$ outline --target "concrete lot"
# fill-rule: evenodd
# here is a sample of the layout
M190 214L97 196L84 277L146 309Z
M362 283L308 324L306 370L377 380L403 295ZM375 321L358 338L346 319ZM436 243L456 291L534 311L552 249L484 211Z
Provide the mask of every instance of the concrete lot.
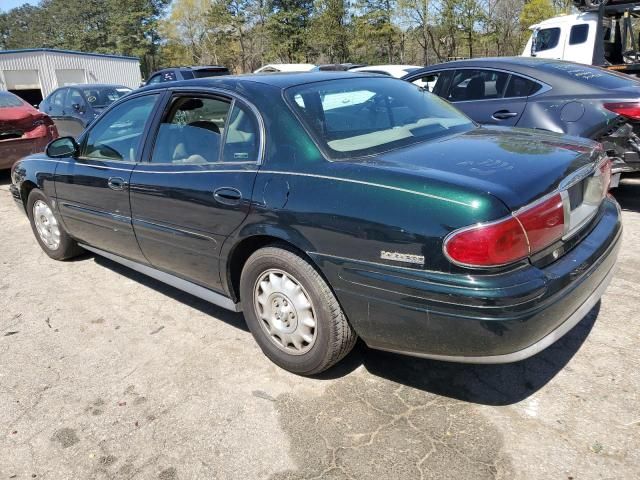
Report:
M37 246L25 216L16 208L8 192L9 175L0 172L0 463L0 479L321 479L494 479L638 479L640 470L640 180L621 187L616 193L624 209L625 235L618 273L602 302L563 340L530 360L506 366L463 366L415 359L372 351L361 345L338 367L315 379L300 378L274 367L259 351L239 314L232 314L91 254L68 263L53 262Z

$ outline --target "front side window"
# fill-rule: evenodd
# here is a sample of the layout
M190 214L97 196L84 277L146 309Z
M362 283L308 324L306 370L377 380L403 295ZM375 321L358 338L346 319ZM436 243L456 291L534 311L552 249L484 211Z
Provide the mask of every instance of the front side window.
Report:
M73 106L75 105L79 108L85 105L84 99L79 90L75 89L70 89L67 97L66 104L67 108L77 108Z
M216 163L221 161L228 162L239 162L256 161L258 152L258 127L254 116L247 108L237 103L233 103L225 99L201 97L189 97L181 96L174 99L167 111L159 128L151 160L152 163L184 165Z
M90 159L133 162L138 161L140 152L142 135L158 98L157 94L137 97L124 102L109 111L95 123L88 134L81 149L81 157Z
M162 79L161 75L159 74L153 76L147 81L147 85L151 85L160 83Z
M65 100L65 96L67 89L62 88L64 89L59 89L59 90L52 94L50 104L54 107L63 108Z
M548 28L538 30L536 38L535 47L535 52L539 52L552 49L558 45L561 31L560 28Z
M453 102L462 101L494 99L502 97L509 77L507 73L490 70L463 69L456 71L449 94L448 99Z
M344 159L373 154L462 132L474 128L473 122L454 107L437 97L410 83L386 78L356 78L321 82L293 87L286 90L286 95L289 105L299 116L328 156L334 159Z
M436 88L440 86L445 76L445 72L441 71L437 71L425 75L412 81L412 83L432 93L436 93Z

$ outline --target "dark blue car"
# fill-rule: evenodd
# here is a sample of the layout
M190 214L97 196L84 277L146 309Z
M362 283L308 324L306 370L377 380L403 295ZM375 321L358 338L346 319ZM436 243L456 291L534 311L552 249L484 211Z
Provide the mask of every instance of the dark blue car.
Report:
M84 84L80 85L66 86L54 91L40 103L39 110L50 116L56 125L60 136L70 136L77 137L104 109L115 101L132 91L129 87L120 85L108 84Z

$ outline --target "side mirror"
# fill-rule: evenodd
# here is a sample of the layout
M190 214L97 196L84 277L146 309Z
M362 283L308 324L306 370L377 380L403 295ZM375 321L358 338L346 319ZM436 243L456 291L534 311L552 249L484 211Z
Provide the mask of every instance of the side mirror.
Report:
M85 111L85 109L83 105L77 103L73 103L75 104L72 104L72 108L80 113L84 113Z
M62 137L52 141L46 146L46 155L51 158L74 157L78 156L79 152L79 146L75 139L69 136L70 137Z

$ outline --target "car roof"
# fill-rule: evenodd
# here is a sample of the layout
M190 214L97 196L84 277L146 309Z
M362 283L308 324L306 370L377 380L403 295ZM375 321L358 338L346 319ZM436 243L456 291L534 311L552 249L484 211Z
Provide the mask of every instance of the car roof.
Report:
M153 72L153 74L165 71L174 70L186 69L191 70L202 70L213 69L228 70L228 68L224 66L218 65L198 65L196 66L176 66L163 68Z
M554 68L545 68L560 65L574 65L578 68L589 69L597 69L598 67L560 60L531 57L490 57L488 58L483 58L453 61L439 64L435 64L420 70L412 72L409 75L413 76L422 72L429 72L437 70L448 70L458 68L485 68L502 69L510 71L534 78L544 82L548 82L560 78L568 78L562 69ZM607 71L603 69L604 72L611 73Z
M597 19L597 13L591 12L580 12L582 13L561 15L547 19L543 20L536 24L530 26L529 29L534 30L532 29L540 28L549 27L568 24L569 25L582 22L586 23Z
M319 71L315 72L298 72L294 73L284 72L250 74L238 75L234 75L168 82L146 86L142 90L149 90L176 87L193 87L198 86L205 87L214 87L225 88L234 90L243 83L248 82L269 85L283 90L293 86L308 84L329 80L379 77L382 78L390 78L383 75L377 75L364 72L360 74L352 72L326 71Z
M131 89L131 88L121 84L99 83L92 84L94 83L90 84L81 84L67 85L67 87L86 88L124 88Z

